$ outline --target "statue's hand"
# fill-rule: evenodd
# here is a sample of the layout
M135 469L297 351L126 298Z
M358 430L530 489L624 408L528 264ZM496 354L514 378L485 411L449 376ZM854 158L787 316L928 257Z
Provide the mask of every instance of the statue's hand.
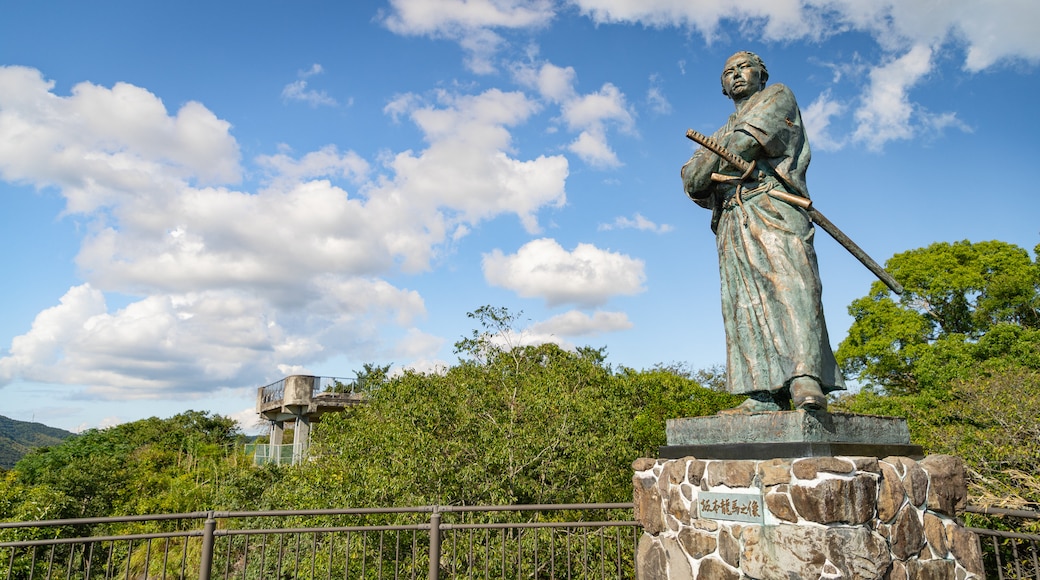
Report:
M738 130L728 134L723 138L722 143L727 150L739 156L748 161L755 160L762 152L762 148L759 142L749 134L743 131ZM724 165L731 171L736 171L738 170L727 162Z

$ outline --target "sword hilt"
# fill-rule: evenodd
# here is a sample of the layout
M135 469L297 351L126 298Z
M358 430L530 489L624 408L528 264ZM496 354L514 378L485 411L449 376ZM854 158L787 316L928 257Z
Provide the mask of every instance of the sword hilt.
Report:
M750 167L750 162L737 155L734 154L722 147L716 140L697 131L689 128L685 136L696 142L708 150L714 153L735 167L742 172L746 172Z

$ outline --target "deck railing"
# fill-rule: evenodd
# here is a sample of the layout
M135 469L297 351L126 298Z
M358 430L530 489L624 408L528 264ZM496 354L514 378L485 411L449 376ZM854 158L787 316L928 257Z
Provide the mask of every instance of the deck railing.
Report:
M364 378L354 377L336 377L314 376L312 387L312 397L316 397L322 393L358 394L365 392L366 386ZM261 403L265 405L284 399L286 377L262 387Z

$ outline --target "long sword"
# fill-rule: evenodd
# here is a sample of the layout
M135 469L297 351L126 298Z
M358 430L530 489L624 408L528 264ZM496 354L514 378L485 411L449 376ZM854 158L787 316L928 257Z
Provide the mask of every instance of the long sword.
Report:
M901 284L897 281L843 232L814 207L811 200L782 191L770 190L767 195L804 209L812 221L818 225L856 258L896 294L902 294L904 290ZM743 173L747 173L751 166L750 162L722 147L717 141L690 128L685 135L731 164ZM739 181L740 177L717 174L713 173L711 177L713 181L728 182Z

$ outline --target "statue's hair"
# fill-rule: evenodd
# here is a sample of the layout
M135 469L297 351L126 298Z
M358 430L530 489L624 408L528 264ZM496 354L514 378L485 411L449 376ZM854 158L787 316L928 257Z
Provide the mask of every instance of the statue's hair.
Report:
M764 88L769 76L768 70L763 60L756 54L750 51L738 51L738 52L730 56L727 61L733 57L741 55L745 56L751 60L753 64L760 68L761 72L761 88ZM722 93L728 97L729 96L725 88L725 84L720 74L720 81L722 84Z

